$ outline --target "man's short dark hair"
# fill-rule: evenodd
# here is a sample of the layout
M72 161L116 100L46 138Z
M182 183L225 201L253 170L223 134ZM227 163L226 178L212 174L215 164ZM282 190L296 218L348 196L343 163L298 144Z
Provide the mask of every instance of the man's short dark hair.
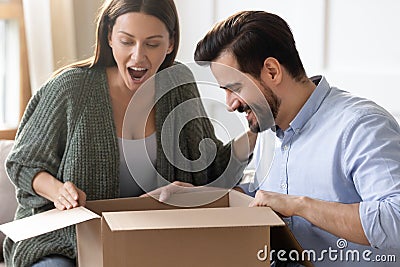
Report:
M195 53L195 61L201 64L201 62L211 62L218 58L222 52L226 50L232 53L235 57L240 67L240 71L250 74L258 79L262 68L266 58L271 57L277 59L294 79L300 80L306 76L305 71L299 56L292 33L287 23L280 17L276 15L262 11L242 11L231 16L215 25L197 45Z

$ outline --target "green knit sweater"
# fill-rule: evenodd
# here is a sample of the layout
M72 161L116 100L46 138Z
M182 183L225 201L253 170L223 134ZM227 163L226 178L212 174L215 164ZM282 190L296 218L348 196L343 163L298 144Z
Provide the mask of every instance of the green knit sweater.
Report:
M54 208L53 203L35 193L32 187L32 179L39 171L47 171L62 182L70 181L87 193L87 200L117 198L119 194L119 160L118 145L105 69L101 68L73 68L65 71L49 81L33 96L28 105L18 130L14 147L6 162L7 171L17 190L18 208L14 219L19 219ZM231 144L224 145L215 137L213 128L200 101L192 102L190 110L181 110L195 119L186 124L181 133L176 130L182 122L179 114L173 117L173 125L162 129L172 140L166 144L179 142L181 153L193 163L200 158L199 143L206 138L212 139L217 151L216 157L208 168L196 172L184 171L169 162L161 146L161 128L169 113L182 102L200 97L196 85L192 82L186 83L181 80L194 80L191 74L186 67L182 67L170 77L178 87L163 95L156 104L157 158L156 168L159 174L169 181L179 180L199 185L206 184L220 176L228 166L227 186L235 184L239 179L246 164L239 162L231 156ZM72 226L36 237L15 243L7 237L4 244L4 253L7 266L27 267L45 255L60 254L72 258L76 258L76 241L75 230ZM206 153L212 146L201 144L200 148ZM156 93L163 90L157 88Z

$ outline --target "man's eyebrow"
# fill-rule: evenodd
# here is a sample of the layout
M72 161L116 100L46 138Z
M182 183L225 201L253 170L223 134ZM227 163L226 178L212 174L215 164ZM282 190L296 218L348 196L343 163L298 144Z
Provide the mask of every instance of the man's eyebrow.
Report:
M220 84L220 88L226 90L234 90L235 88L236 87L241 86L241 83L237 82L236 83L232 83L224 85L225 86L221 85Z

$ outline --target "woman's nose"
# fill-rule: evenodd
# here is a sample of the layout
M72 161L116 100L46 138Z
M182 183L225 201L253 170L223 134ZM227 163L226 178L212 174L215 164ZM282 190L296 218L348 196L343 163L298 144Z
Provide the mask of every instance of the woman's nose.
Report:
M145 50L143 46L139 44L138 44L134 46L133 49L131 56L131 57L135 62L139 62L144 61L142 60L146 57L146 53Z

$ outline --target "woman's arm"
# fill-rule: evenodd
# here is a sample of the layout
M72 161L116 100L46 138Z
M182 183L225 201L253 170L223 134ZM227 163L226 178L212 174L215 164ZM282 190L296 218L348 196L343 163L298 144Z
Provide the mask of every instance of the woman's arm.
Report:
M234 153L236 157L239 161L245 161L249 159L253 152L257 138L257 134L252 132L249 129L248 131L239 136L235 138L232 144Z
M36 193L41 196L53 202L56 208L60 210L69 209L79 206L84 206L86 202L86 195L83 191L76 187L73 183L69 182L62 183L50 174L44 171L37 173L33 180L32 186Z
M72 104L77 96L73 94L65 81L65 76L70 75L67 71L65 73L50 80L32 97L25 111L19 127L13 148L8 157L6 163L6 169L10 179L21 193L17 195L19 203L25 207L36 208L45 206L56 197L55 186L63 183L54 178L58 172L65 149L68 130L70 125L67 121L73 117L72 112L79 114L79 108L71 109ZM40 192L47 195L43 198ZM46 187L51 187L48 193ZM32 187L37 184L36 189Z

